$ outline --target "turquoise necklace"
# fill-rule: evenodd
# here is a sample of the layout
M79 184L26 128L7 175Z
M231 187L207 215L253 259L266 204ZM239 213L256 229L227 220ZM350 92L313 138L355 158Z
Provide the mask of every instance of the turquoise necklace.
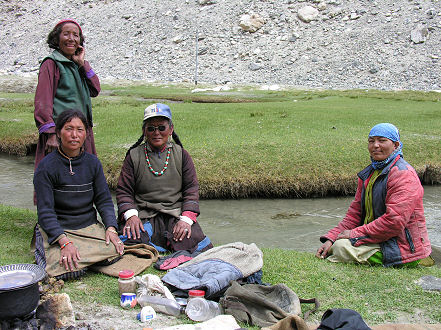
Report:
M165 163L163 169L159 172L154 170L152 166L151 165L148 155L147 146L147 144L145 144L145 156L148 167L151 172L156 176L162 176L166 170L168 166L171 150L171 147L168 148Z

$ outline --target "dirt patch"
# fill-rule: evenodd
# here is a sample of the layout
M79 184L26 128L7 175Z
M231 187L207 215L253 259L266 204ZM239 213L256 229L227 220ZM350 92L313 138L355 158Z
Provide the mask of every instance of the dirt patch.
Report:
M71 302L74 309L76 323L76 327L83 328L87 328L99 330L126 329L141 329L145 327L150 327L156 330L165 328L184 323L188 323L184 314L179 318L158 313L154 320L144 323L139 322L136 317L140 310L139 306L129 310L113 306L108 306L95 303L86 305L84 305L79 302Z

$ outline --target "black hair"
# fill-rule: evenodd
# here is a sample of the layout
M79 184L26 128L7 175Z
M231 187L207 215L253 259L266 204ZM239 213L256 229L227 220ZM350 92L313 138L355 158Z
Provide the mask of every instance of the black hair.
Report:
M76 24L70 21L66 21L55 26L52 30L48 35L47 39L47 43L49 47L50 48L58 50L59 48L59 44L60 36L62 29L63 26L68 23L72 23L78 26L79 30L80 42L80 46L83 46L85 38L80 27Z
M146 123L147 125L147 120L143 122L142 131L143 132L139 139L129 148L126 154L126 157L130 152L130 151L140 145L145 139L145 134L144 136L145 129ZM182 142L181 142L179 137L173 129L172 138L175 142L177 144L183 148ZM173 126L172 120L169 119L169 126Z
M75 118L79 118L83 123L85 127L86 131L89 127L89 125L87 120L83 113L80 111L75 109L71 109L63 112L59 115L56 121L56 125L55 129L57 133L60 132L64 125L68 122Z

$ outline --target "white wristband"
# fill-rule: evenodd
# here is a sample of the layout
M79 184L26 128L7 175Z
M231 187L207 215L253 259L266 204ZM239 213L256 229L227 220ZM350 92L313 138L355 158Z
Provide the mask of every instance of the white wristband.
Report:
M182 216L182 214L179 218L180 220L185 222L191 226L194 223L193 220L192 221L189 217L185 216Z
M130 209L123 213L124 218L126 221L131 217L135 215L138 216L138 211L135 209Z

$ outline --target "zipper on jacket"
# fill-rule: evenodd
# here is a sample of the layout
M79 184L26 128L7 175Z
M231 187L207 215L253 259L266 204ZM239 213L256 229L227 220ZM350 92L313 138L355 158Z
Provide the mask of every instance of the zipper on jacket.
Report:
M412 237L408 229L406 227L405 230L406 238L409 244L411 252L413 253L415 252L415 248Z
M351 238L349 239L352 245L354 246L357 242L358 241L364 239L369 238L369 236L360 236L362 237Z

